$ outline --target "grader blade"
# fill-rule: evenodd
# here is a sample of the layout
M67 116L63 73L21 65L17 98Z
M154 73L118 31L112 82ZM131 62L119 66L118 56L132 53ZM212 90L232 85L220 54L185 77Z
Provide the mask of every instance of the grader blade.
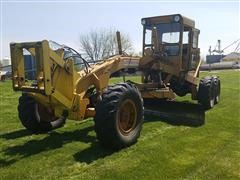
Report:
M151 102L150 102L146 100L144 102L145 109L144 114L145 112L145 120L147 121L151 121L152 116L158 116L160 121L161 121L174 125L182 125L194 127L200 126L204 124L205 120L205 113L204 109L201 105L197 104L183 102L171 101L164 101L154 100L156 101L151 100Z

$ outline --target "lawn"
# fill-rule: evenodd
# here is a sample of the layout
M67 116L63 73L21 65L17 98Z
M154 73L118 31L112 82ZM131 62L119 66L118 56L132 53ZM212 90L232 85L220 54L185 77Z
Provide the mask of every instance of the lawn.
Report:
M145 121L140 138L136 144L130 147L117 152L113 152L102 148L96 140L92 119L82 122L68 121L64 127L53 131L47 134L33 135L29 134L21 125L18 119L17 108L19 93L13 92L11 88L11 81L0 82L0 173L0 179L240 179L240 71L216 71L215 73L220 76L222 87L221 102L212 109L206 112L205 117L205 123L198 126L194 126L183 124L174 125L167 122L157 116L145 116ZM185 100L189 97L185 97L178 100ZM208 75L205 71L202 75ZM120 80L115 78L114 82Z

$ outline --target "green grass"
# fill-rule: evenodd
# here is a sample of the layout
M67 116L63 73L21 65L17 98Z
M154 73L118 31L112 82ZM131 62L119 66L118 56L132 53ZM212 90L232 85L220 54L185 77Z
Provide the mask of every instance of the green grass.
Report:
M205 124L197 127L193 127L184 125L172 125L162 121L159 117L153 116L146 116L141 135L137 143L130 147L117 152L107 151L100 146L95 137L92 120L82 122L68 121L64 127L56 130L47 134L33 135L29 134L21 125L18 119L17 110L18 98L21 94L12 91L10 81L4 82L0 82L0 152L0 179L107 179L218 179L240 179L240 75L240 71L219 71L215 73L220 76L222 83L222 87L221 102L213 109L206 112ZM114 83L120 79L114 78ZM184 101L189 97L179 99ZM208 73L202 73L203 76ZM135 76L135 80L139 79Z

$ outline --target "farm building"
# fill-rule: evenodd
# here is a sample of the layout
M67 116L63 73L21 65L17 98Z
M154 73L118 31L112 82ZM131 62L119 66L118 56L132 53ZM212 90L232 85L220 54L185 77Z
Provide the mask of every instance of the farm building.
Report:
M24 67L26 72L25 76L27 76L29 80L30 80L34 79L36 68L36 66L35 61L33 56L29 55L24 55ZM7 78L11 77L12 72L11 63L10 59L6 58L1 61L2 65L1 70L1 74L4 74L6 78Z

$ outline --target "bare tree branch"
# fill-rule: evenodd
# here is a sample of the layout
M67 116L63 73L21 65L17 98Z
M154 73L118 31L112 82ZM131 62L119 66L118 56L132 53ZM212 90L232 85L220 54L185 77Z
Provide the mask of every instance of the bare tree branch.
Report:
M111 29L107 30L103 29L98 31L96 30L91 32L87 34L80 35L80 40L79 38L80 46L80 50L87 60L92 61L103 59L114 55L118 53L118 48L117 44L116 31ZM132 54L133 50L132 43L128 35L121 33L121 36L122 48L125 53L129 53Z

